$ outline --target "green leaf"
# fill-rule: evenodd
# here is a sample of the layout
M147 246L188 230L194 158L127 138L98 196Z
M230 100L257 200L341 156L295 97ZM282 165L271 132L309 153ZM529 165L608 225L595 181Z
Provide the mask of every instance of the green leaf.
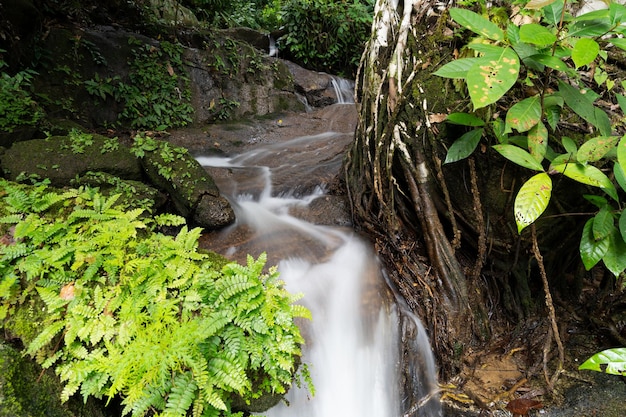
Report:
M558 0L556 1L550 1L547 5L543 7L543 13L546 21L552 25L557 26L561 20L564 4L564 0ZM528 8L528 3L525 7Z
M459 112L455 113L452 113L447 116L446 122L454 124L474 127L483 126L485 125L485 122L481 119L472 114L466 113Z
M481 129L475 129L468 132L463 135L452 144L449 149L445 159L444 164L458 161L466 158L474 151L480 140L484 129L480 128Z
M592 39L588 38L580 38L576 43L572 51L572 59L574 62L576 68L589 64L594 61L598 54L600 50L598 43Z
M579 16L573 23L568 26L568 37L596 37L601 36L607 33L611 28L606 19L587 20Z
M508 111L506 117L507 130L512 128L517 130L519 132L526 132L538 123L541 119L541 102L540 97L537 95L525 99L512 106Z
M620 215L618 223L620 234L622 238L622 240L626 241L626 210L623 210L621 214Z
M528 145L530 153L538 162L542 162L545 157L548 145L548 133L547 129L543 123L540 120L539 123L534 126L529 130L528 135Z
M504 33L498 26L482 16L469 10L460 8L450 8L450 16L458 23L462 26L486 38L497 41L500 41L504 39Z
M546 66L553 69L560 71L567 72L569 68L565 62L558 58L554 56L545 54L537 54L535 55L531 55L529 58Z
M564 135L561 139L561 143L564 147L565 151L573 156L574 156L578 153L576 142L570 138Z
M613 170L615 179L620 187L622 188L622 190L626 191L626 173L622 168L616 161L613 166Z
M601 159L611 150L615 147L619 139L617 136L601 136L587 140L577 152L577 162L584 164L588 162L594 162Z
M609 6L609 21L612 26L618 26L626 21L626 6L623 5L614 1L612 1Z
M605 254L602 259L606 267L617 277L626 269L626 243L622 238L620 231L613 227L613 229L608 238L609 243L607 252Z
M609 239L607 238L600 240L595 240L592 231L594 219L592 218L585 223L580 241L579 248L581 259L586 270L589 270L597 264L607 252L609 244Z
M529 23L521 26L520 31L520 41L540 46L545 46L553 44L557 39L556 35L549 30L545 27L535 23Z
M576 163L569 163L567 164L563 164L551 166L551 172L558 172L580 183L600 188L616 201L618 201L618 198L616 190L610 179L601 171L597 168L591 165L583 165Z
M626 375L626 348L611 348L595 354L579 366L579 370L589 370L611 374L616 375Z
M620 94L616 93L615 95L619 105L622 111L622 113L626 113L626 97Z
M503 156L509 160L523 167L533 170L539 171L543 171L543 167L531 154L517 146L506 144L499 144L492 147Z
M445 78L466 78L468 73L470 69L475 63L479 58L463 58L461 59L457 59L444 65L432 74Z
M626 38L611 38L610 41L613 45L623 50L626 50Z
M610 121L607 114L602 110L593 105L594 98L591 91L587 90L581 91L559 80L559 93L569 107L583 119L597 128L602 136L610 136L612 130Z
M533 176L522 185L515 199L514 208L514 214L519 234L526 227L533 223L546 209L550 200L552 188L552 181L548 174L542 172Z
M600 210L593 219L593 223L592 230L593 238L597 241L606 238L611 232L614 228L614 220L612 215L610 206L604 205Z
M512 49L508 48L501 48L501 53L498 55L487 55L481 58L472 66L467 75L467 83L470 96L475 109L481 108L493 103L499 99L514 85L518 78L520 65L519 58Z

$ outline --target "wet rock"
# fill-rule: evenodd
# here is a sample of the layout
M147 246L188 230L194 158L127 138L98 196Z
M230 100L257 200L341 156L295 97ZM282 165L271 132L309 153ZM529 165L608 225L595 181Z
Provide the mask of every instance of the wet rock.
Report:
M124 179L138 180L142 179L142 169L140 163L130 152L128 148L119 145L116 140L97 135L93 135L90 139L79 139L68 136L55 136L45 139L39 139L17 142L0 157L0 165L6 178L13 181L23 178L48 178L53 186L61 187L69 185L72 180L85 174L90 171L104 172Z
M156 147L152 150L147 150L141 162L145 172L151 183L168 193L177 212L183 216L194 221L197 225L209 229L218 229L233 223L235 219L234 211L226 199L222 197L218 188L204 169L185 149L176 147L164 141L156 141Z

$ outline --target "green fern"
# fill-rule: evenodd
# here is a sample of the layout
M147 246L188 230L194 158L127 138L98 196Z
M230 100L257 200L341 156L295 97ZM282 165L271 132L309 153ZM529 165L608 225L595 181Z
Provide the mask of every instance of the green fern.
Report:
M228 263L218 270L206 255L198 252L199 229L182 228L175 238L159 233L156 228L165 224L181 225L179 218L168 216L151 219L140 209L122 210L117 204L117 197L103 197L90 187L58 193L42 185L28 187L0 180L0 184L7 192L0 197L1 225L14 225L15 244L0 247L0 319L3 325L15 309L26 308L37 299L45 306L45 317L35 324L41 329L27 344L26 353L34 356L46 367L53 367L65 385L61 397L64 401L79 392L84 398L121 396L124 415L143 416L149 414L173 416L239 416L229 405L234 394L248 402L266 393L284 393L293 380L303 339L293 317L311 317L307 309L293 304L297 297L286 292L275 268L264 274L266 256L248 257L246 265Z

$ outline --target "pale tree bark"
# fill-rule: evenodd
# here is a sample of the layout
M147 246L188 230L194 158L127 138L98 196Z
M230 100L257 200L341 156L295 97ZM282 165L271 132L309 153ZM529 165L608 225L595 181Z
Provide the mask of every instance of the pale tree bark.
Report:
M433 50L440 47L433 42L439 29L439 10L434 9L435 2L423 0L377 0L372 35L363 56L357 80L357 104L360 116L354 144L346 160L346 177L356 223L374 238L376 246L386 265L390 279L411 307L425 321L445 374L453 373L456 366L452 360L459 359L459 352L474 341L474 320L464 272L455 256L455 251L445 232L437 210L438 198L433 191L435 180L431 167L439 161L426 144L434 140L436 135L429 116L435 111L430 106L423 75L432 72ZM437 3L442 9L448 5Z

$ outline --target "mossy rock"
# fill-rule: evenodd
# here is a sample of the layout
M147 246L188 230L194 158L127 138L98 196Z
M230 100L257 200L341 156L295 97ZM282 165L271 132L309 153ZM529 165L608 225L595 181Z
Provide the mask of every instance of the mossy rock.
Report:
M53 136L46 139L36 139L14 143L0 158L0 164L7 179L14 181L25 178L48 178L53 186L61 187L69 185L74 179L91 171L105 172L118 177L133 180L141 180L143 174L140 162L131 153L129 149L119 144L116 139L112 139L99 135L89 135L92 139L84 140L78 140L70 134L69 136Z
M114 413L104 413L104 405L90 398L85 404L80 398L74 398L66 403L61 403L60 396L63 386L55 375L50 371L44 371L31 360L22 356L19 350L4 341L0 341L0 417L105 417Z
M199 226L209 229L218 229L233 223L235 219L234 211L227 200L220 193L219 189L203 167L183 148L176 147L164 141L156 141L157 145L154 150L146 151L142 161L145 172L151 183L163 190L169 195L177 212Z

